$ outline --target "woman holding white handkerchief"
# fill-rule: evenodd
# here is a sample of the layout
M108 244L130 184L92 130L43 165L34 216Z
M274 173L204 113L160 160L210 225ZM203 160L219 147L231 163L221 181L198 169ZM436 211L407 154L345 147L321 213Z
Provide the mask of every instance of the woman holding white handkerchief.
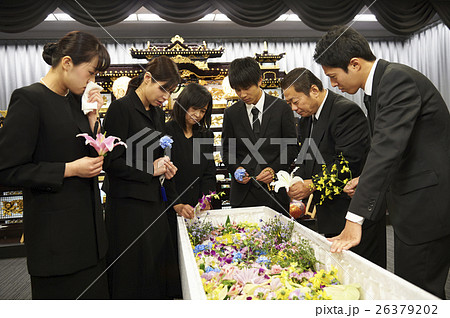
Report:
M81 96L98 71L102 71L109 67L110 59L107 51L97 38L87 33L74 31L67 34L56 43L47 44L44 48L43 58L51 67L47 74L37 83L18 89L13 92L4 125L0 132L0 149L8 149L0 152L0 181L1 185L22 187L24 200L24 226L28 268L31 277L32 299L108 299L108 293L106 277L102 277L89 287L105 268L104 259L107 247L107 240L103 222L97 175L102 171L103 159L81 138L77 138L76 134L85 133L93 136L97 118L97 111L103 103L98 90L88 93L87 102L95 103L96 108L85 114L82 110Z

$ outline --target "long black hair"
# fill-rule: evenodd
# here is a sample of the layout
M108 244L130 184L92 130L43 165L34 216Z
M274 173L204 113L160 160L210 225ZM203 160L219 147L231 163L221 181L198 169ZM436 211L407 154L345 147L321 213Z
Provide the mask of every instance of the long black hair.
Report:
M145 70L150 73L152 78L152 82L166 82L162 87L169 92L173 90L178 86L181 81L177 65L169 58L165 56L160 56L153 59L146 65ZM128 85L127 94L132 91L135 91L142 83L146 72L142 72L141 74L131 79Z
M186 129L186 113L189 108L192 107L195 109L203 109L207 104L207 109L205 114L198 124L193 127L193 129L198 129L202 130L206 129L210 127L211 123L212 106L213 102L211 94L205 87L199 84L195 83L190 83L184 88L178 97L174 104L172 114L172 119L176 121L181 128L185 131Z
M94 36L88 33L80 31L72 31L67 34L56 42L54 43L47 43L44 47L42 55L45 62L53 67L57 66L64 56L70 56L74 65L79 65L79 64L91 61L94 57L98 56L98 62L96 68L97 71L104 71L110 66L110 56L103 44Z

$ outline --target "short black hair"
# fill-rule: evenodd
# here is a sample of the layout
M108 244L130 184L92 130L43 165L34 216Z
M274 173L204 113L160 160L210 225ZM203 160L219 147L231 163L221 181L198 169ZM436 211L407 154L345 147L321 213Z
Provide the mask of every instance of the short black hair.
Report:
M230 86L234 89L246 89L254 85L258 85L260 79L262 75L260 66L258 62L254 58L250 57L243 58L239 58L232 61L229 67L228 73Z
M318 64L330 67L337 67L343 69L346 73L348 70L348 66L352 58L356 57L361 58L367 61L375 61L376 57L371 50L367 40L358 32L351 27L343 26L333 26L318 42L315 48L314 59Z
M281 89L286 90L291 86L293 86L296 92L300 92L306 94L304 95L309 96L310 90L312 85L316 85L321 92L323 89L323 85L319 78L318 78L309 70L305 68L296 68L291 71L285 76L281 82Z
M207 109L205 114L198 126L196 124L193 128L194 130L197 129L203 130L209 128L211 124L211 118L213 102L211 93L203 86L199 84L195 83L190 83L184 88L178 97L174 104L172 114L172 119L176 121L180 127L184 130L186 130L186 113L189 108L192 107L195 109L200 109L207 105Z

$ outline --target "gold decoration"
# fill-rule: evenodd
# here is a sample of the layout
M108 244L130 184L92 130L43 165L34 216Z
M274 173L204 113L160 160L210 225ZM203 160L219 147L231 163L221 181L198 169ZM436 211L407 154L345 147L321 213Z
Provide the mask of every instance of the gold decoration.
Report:
M13 201L2 201L3 205L3 210L2 208L3 214L1 214L5 217L10 216L15 213L15 202Z
M181 42L179 43L184 43L184 39L179 35L175 35L175 36L171 38L171 42L174 43L177 41Z

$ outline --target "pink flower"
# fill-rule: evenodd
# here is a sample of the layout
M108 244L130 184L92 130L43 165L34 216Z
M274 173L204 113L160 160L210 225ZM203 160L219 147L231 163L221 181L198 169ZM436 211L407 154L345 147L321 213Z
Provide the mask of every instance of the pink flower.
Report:
M272 266L270 272L270 273L274 275L277 274L281 273L282 269L282 267L280 265L276 264Z
M86 133L84 133L76 135L76 137L84 137L86 140L85 145L90 144L97 152L100 156L104 156L116 146L119 145L123 145L126 149L127 145L124 142L120 141L121 139L117 137L111 136L109 136L105 138L105 135L100 133L97 136L95 140L90 136ZM118 141L117 143L114 141Z
M262 276L259 276L259 270L255 268L244 268L242 269L236 270L234 274L234 277L239 283L244 284L248 283L257 284L261 284L268 280Z

